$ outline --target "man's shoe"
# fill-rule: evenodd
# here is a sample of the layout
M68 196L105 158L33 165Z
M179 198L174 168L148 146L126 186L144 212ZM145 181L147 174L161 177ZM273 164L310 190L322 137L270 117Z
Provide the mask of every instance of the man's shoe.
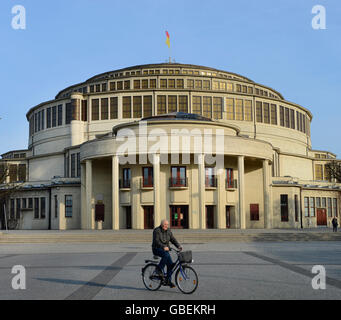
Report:
M171 288L175 288L177 286L173 285L175 284L170 281L172 280L168 280L166 284L167 285Z

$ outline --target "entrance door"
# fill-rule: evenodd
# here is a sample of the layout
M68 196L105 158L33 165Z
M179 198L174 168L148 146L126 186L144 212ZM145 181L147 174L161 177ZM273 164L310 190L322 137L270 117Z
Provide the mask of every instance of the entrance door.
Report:
M154 207L152 206L145 206L144 209L144 229L153 229L154 227Z
M226 227L227 229L231 228L231 208L230 206L226 206Z
M132 227L132 221L131 210L131 206L127 206L125 207L126 219L126 227L127 229L131 229Z
M206 228L209 229L213 229L214 227L214 206L206 206Z
M170 212L171 228L186 229L188 228L188 206L170 206Z
M327 216L326 209L317 209L317 225L320 226L327 226Z

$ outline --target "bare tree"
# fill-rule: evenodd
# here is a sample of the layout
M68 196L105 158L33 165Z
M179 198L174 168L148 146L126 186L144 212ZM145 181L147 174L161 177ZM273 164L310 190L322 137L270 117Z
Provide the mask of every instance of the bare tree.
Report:
M326 169L328 173L332 180L333 179L337 179L335 180L339 183L341 183L341 161L334 160L326 164Z
M5 222L7 222L7 227L10 229L16 229L20 220L15 216L10 216L9 211L7 206L10 198L20 189L22 183L14 182L7 182L7 178L9 177L10 173L8 164L0 164L0 229L5 229ZM6 205L6 211L4 210Z

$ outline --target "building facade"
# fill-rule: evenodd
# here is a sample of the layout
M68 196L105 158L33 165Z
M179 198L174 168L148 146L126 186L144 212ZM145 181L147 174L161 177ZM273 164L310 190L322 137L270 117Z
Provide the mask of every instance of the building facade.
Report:
M340 214L341 185L329 177L325 164L337 158L332 152L313 150L310 137L311 111L287 100L277 91L237 74L200 66L170 63L136 66L97 75L84 82L62 90L53 100L42 103L30 109L26 116L29 123L28 149L11 151L2 155L0 162L0 190L8 190L5 206L1 206L1 221L4 228L4 212L17 229L135 229L154 228L164 218L169 219L172 228L204 229L209 228L227 229L266 228L292 228L330 226L332 217Z

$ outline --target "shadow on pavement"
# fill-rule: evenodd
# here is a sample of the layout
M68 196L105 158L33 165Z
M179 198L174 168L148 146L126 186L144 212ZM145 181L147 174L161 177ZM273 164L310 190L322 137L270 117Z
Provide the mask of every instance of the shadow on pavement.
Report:
M114 289L138 290L136 291L146 291L146 289L133 287L114 285L109 285L92 282L83 281L79 280L64 279L48 278L35 278L36 280L50 282L65 284L72 285L79 285L84 286L82 285L99 287L105 288Z

